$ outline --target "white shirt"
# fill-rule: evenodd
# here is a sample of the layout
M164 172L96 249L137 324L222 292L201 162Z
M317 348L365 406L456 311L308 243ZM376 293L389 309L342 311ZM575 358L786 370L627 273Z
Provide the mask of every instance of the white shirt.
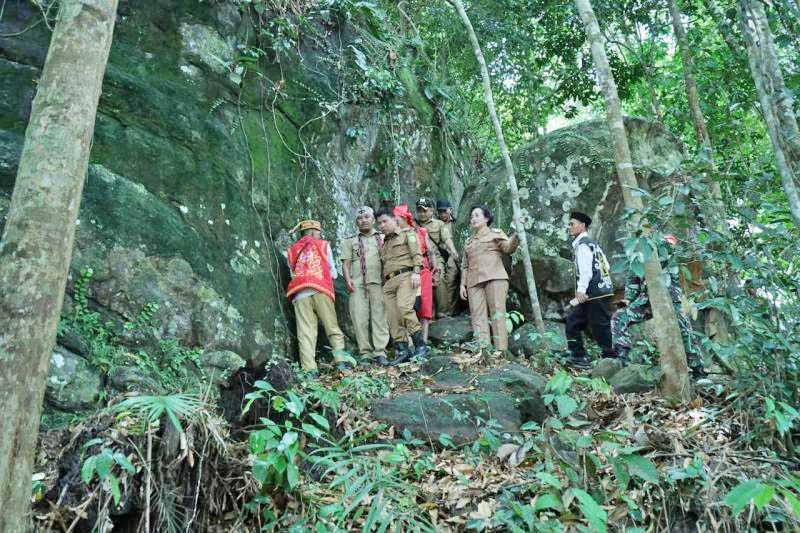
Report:
M592 267L593 255L588 245L579 246L578 242L584 237L588 237L588 233L584 231L576 237L572 243L575 255L578 271L577 275L578 279L576 292L578 292L586 294L587 289L592 276Z
M336 269L331 247L332 246L328 245L328 249L327 256L329 267L330 274L332 279L336 279L338 277L338 273ZM312 296L320 291L313 289L305 289L293 295L292 302L308 297ZM290 273L292 278L294 277L294 273L290 268Z

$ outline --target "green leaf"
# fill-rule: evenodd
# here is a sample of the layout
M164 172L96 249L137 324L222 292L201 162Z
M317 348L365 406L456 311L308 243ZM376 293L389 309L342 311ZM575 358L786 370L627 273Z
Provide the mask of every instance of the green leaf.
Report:
M555 399L559 414L563 418L564 418L572 414L578 407L578 403L574 399L569 396L565 395L558 395Z
M619 457L626 465L630 474L645 481L657 484L659 479L659 473L654 463L649 459L640 455L623 455Z
M287 479L290 489L293 489L297 484L299 480L299 472L296 465L292 462L289 462L287 469Z
M116 463L125 470L131 474L135 473L135 468L133 465L124 454L117 452L113 456Z
M794 513L797 520L800 520L800 500L792 493L786 489L782 489L781 493L784 497Z
M311 424L306 423L302 423L301 428L307 433L314 439L319 439L323 434L322 430Z
M316 413L309 413L309 416L321 427L325 430L330 432L330 426L328 420L324 417Z
M760 492L756 493L753 497L753 502L757 508L757 509L762 510L771 500L775 493L775 489L771 485L762 484Z
M438 439L441 444L446 447L447 447L451 448L456 446L455 445L450 435L446 433L441 433Z
M93 438L87 442L82 445L81 450L85 450L90 447L103 442L103 438Z
M89 484L92 478L94 473L97 456L92 456L87 459L83 464L81 470L81 478L84 484Z
M104 480L108 475L113 464L114 460L112 455L110 451L104 449L102 453L96 456L96 470L100 479L100 480Z
M556 477L548 472L540 472L535 475L543 484L549 485L557 489L561 489L561 481Z
M606 513L588 493L581 489L574 488L572 491L579 503L579 507L583 515L591 525L594 531L602 533L606 533L607 530L606 525L607 517Z
M268 463L261 459L256 459L253 464L252 472L253 476L257 481L261 483L265 483L267 477L268 469Z
M761 493L763 484L757 480L749 480L739 484L730 491L726 496L723 503L731 508L732 513L735 515L742 511L755 496Z
M121 498L121 493L119 485L119 481L117 477L113 476L109 476L109 484L110 488L114 501L115 505L118 506L120 502Z

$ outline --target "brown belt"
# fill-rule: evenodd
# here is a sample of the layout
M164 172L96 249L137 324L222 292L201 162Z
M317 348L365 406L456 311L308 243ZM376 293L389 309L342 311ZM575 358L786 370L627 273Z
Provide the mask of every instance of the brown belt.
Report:
M388 281L393 278L397 276L414 270L414 267L404 267L392 273L391 273L384 276L384 281Z

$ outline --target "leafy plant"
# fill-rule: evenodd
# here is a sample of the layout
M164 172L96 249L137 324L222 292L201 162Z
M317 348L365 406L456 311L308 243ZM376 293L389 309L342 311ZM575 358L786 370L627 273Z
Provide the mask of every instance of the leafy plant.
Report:
M115 505L119 505L121 499L120 482L120 471L133 475L137 470L125 455L103 446L97 454L87 457L82 464L80 475L84 484L89 485L95 477L113 497ZM85 450L92 446L103 443L103 439L95 438L84 444L83 449Z

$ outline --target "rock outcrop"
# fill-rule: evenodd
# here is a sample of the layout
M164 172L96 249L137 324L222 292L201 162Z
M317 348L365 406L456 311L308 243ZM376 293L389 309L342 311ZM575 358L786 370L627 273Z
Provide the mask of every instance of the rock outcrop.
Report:
M583 122L551 132L512 154L519 187L523 211L529 215L529 244L545 314L548 318L558 318L563 315L563 297L574 290L574 274L570 259L572 253L566 229L570 211L574 209L586 212L594 219L590 233L602 246L611 260L622 251L620 243L623 203L622 195L614 169L613 148L606 122L598 119ZM655 193L672 184L676 175L680 174L684 156L680 141L657 123L639 117L626 117L625 123L635 169L641 188ZM495 226L507 230L512 219L511 203L502 162L497 162L468 184L460 205L461 239L466 237L466 212L472 204L485 203L491 207L495 216ZM519 294L527 295L521 261L515 258L511 286ZM621 276L615 280L620 287L623 281Z
M485 425L491 420L495 428L507 432L517 432L523 424L530 421L540 423L545 419L546 410L542 397L546 383L546 379L526 367L515 364L509 364L482 374L473 369L461 370L455 361L448 357L434 357L425 363L420 372L432 376L436 384L430 389L444 394L429 394L419 391L408 392L379 401L371 411L373 417L394 426L398 435L407 430L416 437L435 443L440 442L440 436L444 434L456 443L462 444L475 440Z

